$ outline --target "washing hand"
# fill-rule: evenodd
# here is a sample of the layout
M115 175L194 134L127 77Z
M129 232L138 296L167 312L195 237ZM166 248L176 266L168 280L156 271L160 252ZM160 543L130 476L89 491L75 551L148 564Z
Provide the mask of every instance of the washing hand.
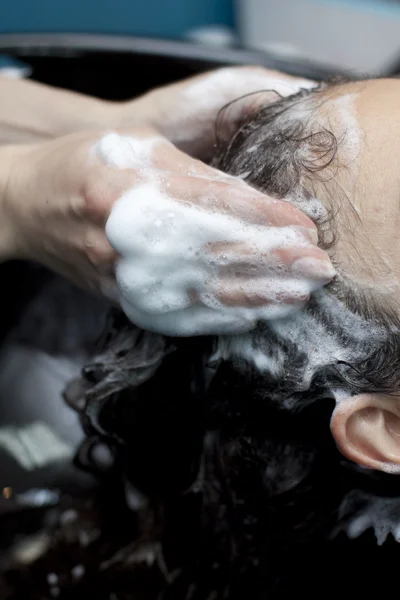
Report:
M7 257L33 259L62 274L82 286L118 301L132 320L140 326L168 334L231 333L250 329L258 318L270 318L290 313L304 304L313 290L327 283L334 273L327 255L316 246L317 236L314 224L302 213L289 204L263 195L245 184L187 156L154 131L134 130L122 136L118 134L75 134L36 146L17 146L3 158L8 167L7 182L3 196L3 224L8 233Z
M121 128L143 125L153 127L182 150L205 161L212 155L216 140L218 115L227 104L233 103L219 121L218 136L223 139L229 138L232 132L236 130L242 120L250 116L260 104L293 94L304 88L316 87L316 82L295 77L276 71L255 66L249 67L233 67L220 69L202 74L186 80L153 90L138 99L114 105L114 109L110 110L110 122ZM246 96L243 101L237 100Z

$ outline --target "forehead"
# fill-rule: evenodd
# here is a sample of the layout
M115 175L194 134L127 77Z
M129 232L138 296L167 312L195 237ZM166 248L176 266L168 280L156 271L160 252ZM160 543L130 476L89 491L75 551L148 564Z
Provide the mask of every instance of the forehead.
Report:
M345 272L359 284L368 286L379 284L387 287L387 293L398 296L400 288L400 180L400 80L373 80L346 84L326 90L324 99L317 111L321 125L331 127L339 142L337 165L334 176L325 187L325 197L329 197L335 211L339 238L335 248L338 260Z

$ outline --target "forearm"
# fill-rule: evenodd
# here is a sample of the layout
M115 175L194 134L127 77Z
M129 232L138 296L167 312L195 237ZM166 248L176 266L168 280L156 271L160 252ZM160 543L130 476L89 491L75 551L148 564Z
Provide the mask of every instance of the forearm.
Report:
M117 105L98 99L68 91L54 88L28 80L21 80L0 76L0 144L10 144L45 140L77 131L88 130L114 126L112 121L117 120L116 109Z
M23 168L25 155L29 152L29 146L21 145L0 146L0 263L12 259L18 258L18 231L16 226L12 208L9 203L9 199L13 192L16 183L15 178Z

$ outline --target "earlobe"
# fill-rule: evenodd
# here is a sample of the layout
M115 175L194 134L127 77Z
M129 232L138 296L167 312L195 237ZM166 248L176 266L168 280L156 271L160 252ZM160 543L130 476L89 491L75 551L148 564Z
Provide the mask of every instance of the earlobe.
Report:
M400 400L396 397L379 394L364 394L351 397L337 404L331 419L331 431L339 450L348 458L359 465L372 469L395 473L400 473Z

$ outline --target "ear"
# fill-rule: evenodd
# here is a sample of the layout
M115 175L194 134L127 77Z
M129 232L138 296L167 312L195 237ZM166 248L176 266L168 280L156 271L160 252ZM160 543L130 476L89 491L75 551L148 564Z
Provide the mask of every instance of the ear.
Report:
M393 473L400 473L400 399L396 397L377 394L365 394L351 397L338 403L332 416L331 423L331 432L340 451L348 458L359 465L372 469Z

